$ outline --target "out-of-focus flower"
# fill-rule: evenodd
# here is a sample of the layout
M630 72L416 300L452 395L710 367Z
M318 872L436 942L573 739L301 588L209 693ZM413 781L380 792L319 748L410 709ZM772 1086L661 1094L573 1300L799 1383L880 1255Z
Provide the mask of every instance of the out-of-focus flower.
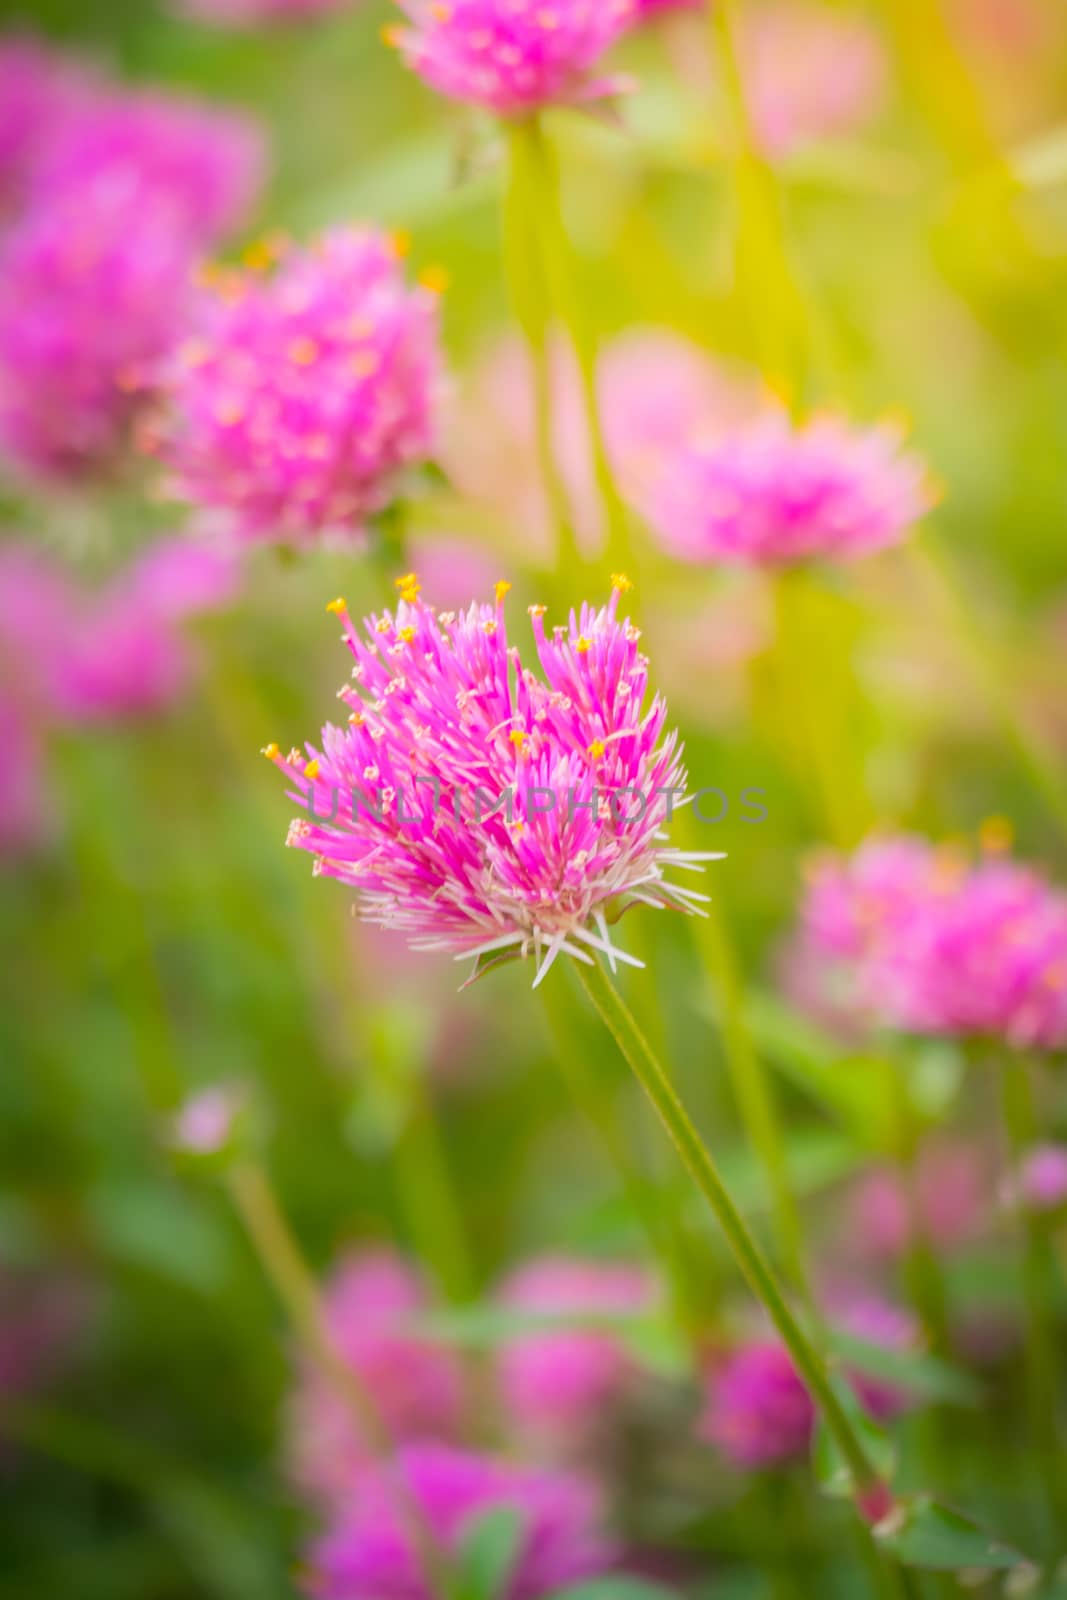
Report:
M71 1354L78 1334L84 1329L91 1308L85 1285L66 1275L5 1271L0 1272L0 1403L4 1398L23 1399L47 1382Z
M508 1593L512 1600L539 1600L568 1585L607 1571L615 1564L616 1552L599 1528L599 1498L594 1488L575 1476L526 1470L493 1458L426 1443L401 1450L395 1469L370 1473L324 1539L310 1549L308 1590L318 1600L431 1600L431 1590L410 1530L410 1520L398 1505L397 1472L445 1555L456 1553L465 1533L479 1517L497 1508L514 1507L521 1517L522 1533Z
M901 541L933 503L933 494L923 462L901 450L901 435L890 425L858 430L833 417L821 417L797 428L777 409L740 430L679 441L677 449L664 456L640 503L665 548L684 560L778 567L814 560L854 560Z
M325 727L321 748L283 758L275 745L265 751L291 781L290 798L309 813L291 826L289 843L316 856L316 870L358 889L365 919L404 932L414 947L498 959L535 954L539 983L562 951L589 964L591 950L632 962L611 943L607 921L634 902L688 909L702 896L663 877L665 868L691 865L704 858L666 846L659 835L685 780L675 733L665 735L666 704L658 697L645 707L649 662L638 650L639 630L616 612L629 581L618 575L607 607L583 609L546 636L541 606L530 608L542 678L525 668L507 640L502 583L496 606L472 604L465 613L434 613L411 573L398 581L402 596L396 611L368 619L361 636L340 599L332 606L343 618L357 686L339 692L352 711L347 728Z
M909 1194L903 1174L894 1167L874 1166L862 1174L851 1187L841 1214L847 1218L847 1232L842 1238L842 1247L858 1258L877 1262L899 1260L913 1241L915 1225L920 1226L924 1240L935 1249L946 1253L978 1238L989 1219L989 1198L992 1182L987 1156L974 1143L938 1140L930 1142L919 1154L914 1179L914 1198Z
M399 1441L453 1438L460 1424L465 1389L462 1368L454 1354L406 1326L428 1307L427 1289L416 1271L398 1256L384 1250L349 1255L340 1263L326 1287L323 1305L333 1345L371 1395L390 1436ZM320 1371L309 1366L301 1370L292 1400L289 1419L289 1454L294 1481L314 1502L342 1509L372 1463L367 1442L360 1438L352 1414Z
M142 203L161 211L172 210L193 245L204 246L227 233L243 220L262 182L265 154L261 129L249 118L196 101L148 91L130 91L119 87L86 99L77 116L67 116L49 142L33 176L32 201L36 208L75 198L87 208Z
M705 1409L697 1430L739 1468L752 1469L773 1466L803 1456L809 1449L816 1417L813 1403L784 1346L772 1338L759 1338L742 1345L711 1370L705 1393ZM869 1344L897 1350L916 1344L917 1328L913 1318L897 1308L869 1297L833 1314L834 1324ZM889 1385L854 1372L849 1379L866 1409L874 1416L885 1420L908 1405L908 1396Z
M661 457L699 429L755 412L758 389L721 370L707 353L673 331L649 328L633 330L610 341L601 352L597 378L598 401L611 463L624 495L637 505L646 484L653 480ZM483 357L459 402L448 408L442 454L450 477L466 497L480 502L544 550L550 537L551 520L537 453L533 396L528 354L518 338L501 340ZM591 553L603 543L606 531L594 473L579 371L571 348L560 338L551 344L553 450L567 493L580 546Z
M432 593L439 604L445 609L460 608L474 593L487 592L492 586L497 563L492 551L482 546L440 534L415 536L406 545L406 554L417 569L426 592Z
M165 707L185 691L193 661L181 624L191 616L224 606L235 594L237 565L227 556L186 538L159 540L104 586L80 598L60 655L56 693L59 715L75 723L142 714Z
M171 1130L171 1144L177 1151L193 1156L213 1156L221 1154L231 1145L240 1123L248 1108L247 1093L238 1085L212 1085L194 1094L183 1104L173 1122Z
M276 23L299 22L339 10L352 4L352 0L172 0L176 11L198 20L229 27L249 27L261 23Z
M1067 1202L1067 1144L1042 1143L1027 1152L1017 1176L1008 1179L1002 1187L1002 1198L1005 1204L1037 1213L1060 1211Z
M73 479L114 466L130 443L134 423L143 410L143 383L172 342L188 299L192 259L190 239L168 203L158 204L149 196L98 187L87 193L74 192L36 207L11 229L0 247L0 448L22 472L52 478Z
M748 113L758 145L770 159L781 159L804 145L841 136L867 125L878 113L886 97L888 66L884 41L870 19L820 4L774 3L755 6L745 14L739 44Z
M511 1340L502 1349L499 1360L500 1381L506 1406L524 1430L554 1438L589 1436L633 1381L636 1366L620 1335L609 1328L576 1328L529 1333ZM547 1257L527 1263L506 1281L500 1293L501 1303L511 1310L549 1317L634 1313L650 1308L656 1291L646 1272L637 1267L561 1257Z
M221 513L242 538L308 542L331 533L361 535L369 518L390 502L400 470L426 458L433 444L435 399L439 381L437 296L427 288L407 286L393 239L373 230L338 229L325 235L312 249L282 251L277 270L267 275L227 275L202 297L192 336L177 353L168 373L169 414L163 423L158 448L172 471L174 493L196 505Z
M65 122L80 111L87 97L96 91L96 81L85 70L61 57L32 36L18 34L0 39L0 216L24 200L35 172L50 143Z
M450 99L484 107L502 116L522 116L545 106L586 102L619 92L626 81L598 74L600 59L633 20L636 0L559 0L549 9L537 0L451 0L446 6L431 0L397 0L410 25L390 29L387 37L400 51L406 63L436 91Z

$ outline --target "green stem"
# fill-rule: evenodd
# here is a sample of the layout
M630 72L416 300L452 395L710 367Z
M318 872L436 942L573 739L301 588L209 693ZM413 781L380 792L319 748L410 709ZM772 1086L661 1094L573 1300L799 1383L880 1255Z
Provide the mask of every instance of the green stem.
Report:
M543 272L550 309L556 313L566 329L576 357L596 484L602 504L608 535L607 555L609 563L621 568L632 564L628 516L612 470L597 394L597 341L587 323L574 283L573 252L563 223L558 168L554 152L536 115L513 125L510 131L513 171L522 171L528 184L536 250Z
M801 1221L791 1185L776 1097L763 1061L754 1044L747 1020L743 983L726 921L713 901L705 918L694 921L694 930L718 1003L720 1034L735 1097L748 1138L763 1169L768 1184L778 1253L783 1267L810 1318L817 1319L807 1271Z
M412 1081L412 1099L408 1121L397 1142L394 1160L400 1181L401 1197L408 1211L413 1233L419 1244L419 1253L428 1261L442 1291L451 1302L463 1302L474 1298L475 1279L464 1220L452 1179L436 1108L422 1072L415 1070Z
M1048 1508L1050 1530L1054 1530L1056 1554L1062 1553L1067 1515L1067 1479L1061 1442L1056 1333L1051 1308L1052 1290L1048 1242L1038 1220L1026 1206L1021 1193L1021 1177L1024 1160L1040 1136L1028 1060L1014 1054L1000 1064L1003 1112L1010 1150L1013 1185L1021 1214L1022 1240L1021 1277L1026 1327L1025 1350L1025 1376L1031 1429Z
M299 1338L349 1411L362 1441L380 1464L391 1469L396 1463L396 1445L374 1398L357 1373L336 1348L328 1326L316 1281L290 1228L264 1169L250 1159L234 1165L228 1175L230 1193L264 1270ZM397 1508L416 1551L432 1593L444 1600L451 1588L447 1557L441 1550L422 1509L399 1469L393 1473Z
M811 1394L849 1470L856 1493L862 1497L882 1488L881 1480L836 1393L827 1368L790 1310L779 1285L729 1194L712 1159L661 1064L653 1054L625 1005L601 967L581 965L577 969L588 997L629 1064L718 1223L742 1273L774 1323L801 1378Z

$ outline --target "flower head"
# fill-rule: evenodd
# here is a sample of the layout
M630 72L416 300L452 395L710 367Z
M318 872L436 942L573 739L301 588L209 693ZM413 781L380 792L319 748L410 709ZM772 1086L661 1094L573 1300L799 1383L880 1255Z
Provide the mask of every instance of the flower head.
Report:
M899 432L887 425L860 430L827 416L796 428L784 413L774 410L742 429L701 438L684 438L665 458L643 497L645 512L665 546L684 560L778 567L817 559L852 560L901 541L932 503L933 495L922 462L902 452Z
M56 54L31 36L13 35L0 40L0 213L24 201L40 162L59 129L81 109L87 97L95 91L95 80L85 71Z
M531 607L540 678L508 643L503 603L508 584L499 584L496 606L472 604L465 613L434 613L412 573L401 579L401 603L356 629L340 598L330 606L343 616L356 684L339 692L352 711L346 728L327 726L307 765L297 751L284 760L274 746L267 751L291 781L290 797L308 813L291 827L289 843L316 856L316 871L357 888L366 919L404 932L415 948L449 950L462 955L538 956L540 981L561 951L588 963L590 948L629 962L610 942L607 920L635 901L688 908L704 897L664 879L664 867L693 865L698 858L667 847L661 831L686 780L675 733L664 735L667 707L658 696L646 705L648 662L639 649L639 630L616 613L627 580L619 574L608 606L570 614L569 623L546 634L542 607Z
M1042 1143L1027 1151L1017 1176L1006 1181L1003 1197L1006 1203L1037 1213L1060 1211L1067 1202L1067 1144Z
M395 1254L382 1250L349 1255L339 1264L326 1287L324 1301L327 1324L334 1347L371 1394L391 1437L401 1441L451 1438L458 1430L464 1399L464 1376L456 1356L405 1325L427 1308L427 1289L416 1271ZM289 1451L294 1480L312 1500L328 1507L343 1507L371 1465L368 1443L359 1436L350 1411L338 1398L335 1386L309 1365L300 1371L289 1414Z
M600 1531L598 1495L590 1485L572 1476L523 1469L493 1458L440 1445L424 1444L401 1449L396 1468L444 1554L455 1554L465 1533L479 1517L497 1508L515 1507L523 1527L509 1592L509 1600L537 1600L582 1579L606 1572L614 1565L615 1551ZM309 1591L318 1600L429 1600L430 1592L410 1531L410 1522L398 1511L396 1482L388 1470L382 1468L364 1478L358 1493L335 1520L333 1528L309 1553Z
M392 238L371 230L340 229L325 235L313 249L285 251L274 273L225 276L204 293L191 340L178 351L169 371L169 411L159 446L181 498L224 515L242 537L306 542L329 532L360 534L369 518L388 504L399 470L425 459L432 445L434 404L439 372L436 296L427 289L407 286Z
M435 90L450 99L482 106L502 116L522 115L548 105L587 101L617 92L623 83L594 73L601 58L635 16L635 0L555 0L547 6L540 0L398 0L411 25L391 30L389 37L408 64Z
M621 1337L608 1328L573 1328L531 1333L507 1342L498 1360L501 1385L507 1407L524 1428L542 1434L576 1436L593 1428L634 1378L634 1364ZM548 1257L529 1262L508 1279L501 1291L501 1303L513 1310L548 1316L638 1312L649 1307L655 1290L646 1272L631 1266L567 1258Z

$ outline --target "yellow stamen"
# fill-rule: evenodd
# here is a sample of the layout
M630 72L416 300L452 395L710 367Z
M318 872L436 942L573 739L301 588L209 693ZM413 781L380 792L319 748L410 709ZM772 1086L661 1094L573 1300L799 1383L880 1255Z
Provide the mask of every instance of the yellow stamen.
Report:
M625 593L631 591L634 587L633 582L626 574L619 572L611 574L611 581L613 589L621 593Z
M501 580L496 583L495 588L495 597L498 602L502 601L505 596L512 588L512 584L506 580Z
M342 615L347 611L347 604L343 597L339 596L327 603L326 608L326 612Z
M606 747L604 741L597 739L592 742L588 747L588 754L595 759L603 756Z
M379 634L383 634L387 633L391 630L392 624L389 619L382 617L375 625L375 631Z
M398 577L394 581L394 586L399 590L404 591L413 589L417 593L420 587L416 573L411 572Z
M583 635L577 641L575 645L576 652L580 654L585 654L592 648L592 641Z
M261 754L271 761L277 761L280 757L280 749L277 743L273 741L261 749Z
M520 749L530 736L526 731L519 729L514 729L510 731L508 736L510 741Z
M548 607L543 604L532 604L527 608L528 614L531 618L538 618L543 617L546 613Z
M398 630L398 638L405 643L409 644L413 642L416 636L416 629L412 626L407 626Z
M304 766L304 776L310 780L314 780L318 778L320 770L320 763L316 760L311 760Z

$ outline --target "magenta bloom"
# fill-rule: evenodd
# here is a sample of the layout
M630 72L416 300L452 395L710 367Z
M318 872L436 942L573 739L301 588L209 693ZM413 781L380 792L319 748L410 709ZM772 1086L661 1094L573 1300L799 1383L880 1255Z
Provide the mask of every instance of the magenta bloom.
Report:
M499 1360L500 1380L506 1405L523 1428L538 1433L576 1437L588 1433L603 1419L634 1378L634 1363L621 1337L607 1328L565 1328L520 1336L504 1345ZM501 1303L512 1310L546 1316L635 1313L648 1309L655 1298L654 1287L645 1271L631 1266L548 1256L526 1264L508 1279L500 1292Z
M198 20L229 27L249 27L261 23L275 23L298 22L336 11L351 4L353 0L174 0L176 10Z
M773 1338L759 1338L741 1346L710 1372L705 1395L705 1409L697 1430L701 1437L716 1445L730 1462L743 1469L769 1468L805 1455L810 1447L816 1416L815 1407L784 1346ZM867 1343L889 1349L904 1349L916 1342L917 1328L913 1317L871 1296L841 1309L834 1316L835 1324ZM886 1421L908 1404L908 1397L889 1385L854 1373L850 1381L869 1414Z
M852 560L901 541L934 501L923 463L901 451L898 431L887 425L863 430L853 429L836 418L822 417L796 428L784 413L772 410L741 430L695 439L683 439L664 461L644 500L645 512L665 547L683 560L777 567L815 560Z
M398 1441L453 1438L459 1427L464 1400L464 1377L457 1357L404 1325L427 1309L428 1293L418 1273L398 1256L384 1250L348 1255L334 1272L324 1293L327 1322L335 1347L372 1396L391 1437ZM332 1386L315 1367L302 1369L293 1397L289 1422L289 1452L295 1481L312 1500L327 1507L343 1508L370 1465L367 1443L359 1437L354 1420Z
M80 111L88 96L96 92L96 83L89 75L30 36L14 35L0 39L0 214L24 200L42 157L62 126Z
M745 16L740 44L748 112L759 144L768 157L779 160L805 144L848 134L870 122L885 101L888 70L884 41L870 21L820 4L773 3L754 7Z
M34 475L71 479L110 468L130 445L133 426L143 410L142 384L172 341L187 301L192 261L190 241L167 205L157 206L149 197L98 188L87 194L76 192L32 209L0 244L0 448L20 470Z
M664 736L666 706L658 696L646 705L648 661L639 651L639 629L616 613L621 592L630 585L620 574L607 607L583 609L546 636L542 607L531 607L541 678L524 666L507 638L501 583L496 607L474 604L464 613L437 613L419 597L415 575L405 577L397 611L368 619L362 636L337 600L355 667L355 685L339 692L352 711L347 728L327 726L307 765L297 751L284 760L273 745L266 751L291 781L290 797L309 813L293 825L288 842L316 856L316 871L358 889L364 918L404 932L414 947L476 957L536 956L539 983L561 951L591 965L590 949L633 963L612 944L607 923L634 902L688 908L704 897L665 880L664 867L695 865L699 858L668 847L660 835L686 780L675 733Z
M601 57L634 19L636 0L558 0L550 7L537 0L397 0L411 24L391 30L388 39L398 47L406 63L435 90L450 99L481 106L504 117L520 116L546 106L588 101L618 92L625 82L595 74Z
M599 1499L593 1487L576 1477L526 1470L495 1458L426 1443L401 1450L397 1467L443 1551L455 1553L466 1531L481 1516L498 1507L513 1507L521 1514L523 1529L518 1557L506 1600L538 1600L571 1583L609 1571L615 1563L615 1550L599 1529ZM308 1591L317 1600L430 1600L431 1592L409 1532L409 1523L397 1509L397 1487L389 1471L383 1468L368 1476L326 1537L310 1551Z
M1059 1211L1067 1202L1067 1145L1044 1143L1034 1147L1027 1154L1017 1178L1009 1180L1005 1187L1004 1197L1007 1202L1037 1213Z
M116 206L125 198L162 209L171 208L192 242L202 246L231 231L245 216L262 182L265 154L262 132L249 118L194 101L152 92L132 92L117 88L86 101L79 116L69 117L51 141L34 177L34 204L42 206L74 196L91 209L97 202Z
M915 1198L909 1195L900 1169L878 1165L864 1172L851 1187L842 1210L847 1219L841 1245L861 1258L877 1262L899 1260L913 1241L915 1205L925 1241L941 1252L956 1250L977 1238L988 1220L992 1180L987 1159L975 1145L958 1141L934 1140L920 1152L915 1178Z
M263 278L250 273L204 294L194 336L178 354L169 374L170 416L163 429L161 453L172 470L176 495L224 517L242 538L308 542L330 533L361 535L368 520L391 500L400 470L425 459L433 444L434 402L439 379L436 296L427 289L407 287L392 239L377 231L336 229L313 248L286 254L274 274Z

